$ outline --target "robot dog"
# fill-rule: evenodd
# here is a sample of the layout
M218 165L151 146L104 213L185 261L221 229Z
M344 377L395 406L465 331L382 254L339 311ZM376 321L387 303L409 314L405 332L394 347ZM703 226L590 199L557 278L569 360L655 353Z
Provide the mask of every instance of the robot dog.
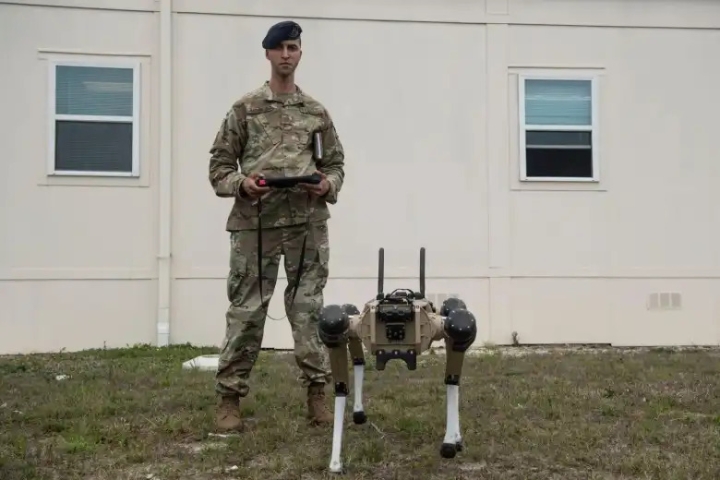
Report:
M352 357L354 368L354 397L353 418L354 424L364 424L367 420L362 401L362 393L365 358L363 347L376 358L376 370L384 370L387 362L394 359L403 360L409 370L417 370L417 356L427 350L434 341L444 340L446 351L445 383L447 390L446 432L440 450L441 457L452 458L463 448L459 422L459 385L465 353L475 340L477 332L476 320L463 301L457 298L446 299L438 312L432 302L425 298L425 247L420 250L420 292L400 288L386 295L383 291L384 269L384 248L379 248L378 291L375 299L366 303L361 313L354 305L328 305L323 308L318 325L319 338L329 351L335 398L332 448L329 470L334 473L341 473L343 469L341 458L344 416L349 388L349 375L348 356Z

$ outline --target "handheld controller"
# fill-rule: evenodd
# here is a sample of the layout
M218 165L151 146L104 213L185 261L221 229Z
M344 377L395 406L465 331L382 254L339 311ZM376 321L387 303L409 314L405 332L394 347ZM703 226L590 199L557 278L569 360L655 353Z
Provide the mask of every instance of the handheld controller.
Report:
M318 325L318 335L322 343L328 348L334 385L335 401L331 459L329 466L330 472L339 473L343 470L341 458L344 416L349 387L349 356L352 357L354 377L354 395L353 422L360 425L367 421L363 405L363 383L365 363L365 349L376 358L376 369L382 371L389 360L402 360L409 370L416 370L418 356L428 349L434 341L444 340L446 351L445 383L447 391L446 432L440 450L441 457L452 458L463 448L459 420L459 386L465 353L475 340L477 332L476 319L460 298L447 298L439 310L425 297L425 248L420 248L420 292L407 289L399 289L387 294L383 293L384 261L384 249L380 247L379 254L378 292L374 299L366 303L362 313L352 304L326 306L322 309Z
M261 187L282 188L291 188L301 184L319 184L323 177L317 172L310 175L289 177L283 177L259 178L256 180L256 184Z

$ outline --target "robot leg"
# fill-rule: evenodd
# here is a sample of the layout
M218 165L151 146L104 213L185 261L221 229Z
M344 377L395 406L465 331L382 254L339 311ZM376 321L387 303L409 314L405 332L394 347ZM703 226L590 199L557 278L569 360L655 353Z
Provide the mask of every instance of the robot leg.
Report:
M321 313L318 325L318 335L322 343L328 348L332 375L334 383L334 392L335 398L332 449L329 470L333 473L340 473L344 470L341 458L342 442L344 426L344 415L349 389L348 344L350 338L355 337L351 323L350 313L354 307L350 306L329 305L324 307Z
M446 349L446 358L445 381L447 393L446 433L440 451L442 458L454 458L456 453L462 450L462 439L459 418L459 386L465 354L468 348L474 343L477 333L477 327L475 318L471 312L466 309L466 305L461 300L452 298L444 301L440 314L445 318L443 326Z
M363 345L361 340L357 333L357 327L354 321L360 313L354 305L347 304L342 307L351 319L348 337L348 346L352 360L353 365L354 391L353 420L354 424L364 424L367 420L363 404L363 391L365 364Z

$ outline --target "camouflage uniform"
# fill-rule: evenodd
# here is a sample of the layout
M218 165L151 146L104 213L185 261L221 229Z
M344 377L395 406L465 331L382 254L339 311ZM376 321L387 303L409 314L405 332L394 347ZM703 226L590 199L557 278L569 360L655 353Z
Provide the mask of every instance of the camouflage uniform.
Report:
M301 382L308 390L309 416L320 422L331 422L333 417L324 409L323 386L330 381L330 371L325 351L316 333L318 316L323 304L323 292L328 276L329 251L327 221L330 217L327 203L335 204L344 179L344 151L328 111L317 101L298 89L296 93L280 95L273 93L266 81L262 87L245 95L233 105L222 122L210 152L209 180L217 196L235 199L225 227L231 233L230 270L227 280L227 294L230 305L226 314L226 334L216 376L216 391L222 397L218 423L229 426L237 424L235 409L237 399L247 396L249 374L260 350L266 314L263 303L269 303L275 287L282 253L288 286L284 293L286 312L292 328L296 361L302 373ZM267 177L308 175L318 170L325 174L331 187L323 198L312 197L301 187L272 190L262 198L262 287L264 299L260 299L258 271L258 209L240 186L243 181L252 172L263 173ZM302 273L294 305L290 304L305 234L307 235ZM315 131L321 131L324 155L317 165L312 152L312 139Z

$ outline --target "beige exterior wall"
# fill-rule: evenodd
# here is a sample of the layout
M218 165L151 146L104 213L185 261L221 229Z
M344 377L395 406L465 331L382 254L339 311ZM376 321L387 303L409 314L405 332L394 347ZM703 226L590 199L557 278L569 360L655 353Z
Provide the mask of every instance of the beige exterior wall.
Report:
M653 3L639 0L590 2L514 0L419 2L411 10L402 2L288 1L262 7L229 0L37 1L0 2L1 103L7 113L0 118L0 353L78 349L144 343L220 344L223 335L228 242L224 224L231 202L214 197L207 180L208 149L224 113L235 99L264 81L269 71L259 44L269 25L282 18L300 18L305 52L297 83L330 108L347 153L347 181L331 221L331 274L325 302L361 304L375 294L377 248L386 248L386 288L417 287L419 247L427 247L428 292L433 295L459 294L480 319L479 343L509 343L515 330L521 343L716 344L720 338L720 193L715 130L720 78L720 4L695 0ZM139 175L133 178L49 176L49 62L55 60L140 62ZM520 182L518 74L594 75L598 182ZM264 345L270 348L293 348L281 301L284 280L279 281L271 307Z

